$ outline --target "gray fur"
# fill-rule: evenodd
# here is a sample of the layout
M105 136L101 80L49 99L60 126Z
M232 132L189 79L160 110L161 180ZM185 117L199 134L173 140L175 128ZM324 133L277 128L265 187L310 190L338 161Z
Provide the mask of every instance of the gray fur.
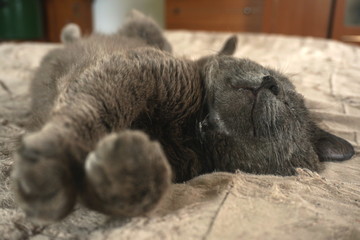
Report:
M125 24L121 30L120 28L119 35L125 35L131 38L139 38L145 41L149 45L154 47L168 52L172 52L172 48L168 41L164 37L162 33L161 35L161 30L159 26L155 22L153 19L144 15L140 12L136 10L132 10Z

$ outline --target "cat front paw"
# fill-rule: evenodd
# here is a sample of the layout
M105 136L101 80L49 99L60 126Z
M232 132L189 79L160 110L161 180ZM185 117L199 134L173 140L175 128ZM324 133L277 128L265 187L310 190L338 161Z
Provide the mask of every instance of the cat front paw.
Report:
M18 205L23 209L27 216L33 220L40 222L51 222L59 220L65 217L72 209L75 203L76 197L75 189L69 169L57 159L47 156L40 148L36 146L36 138L29 136L15 155L15 161L12 173L13 187Z
M171 178L171 170L164 153L159 143L151 140L145 133L138 131L127 130L120 133L108 135L100 141L95 151L89 154L85 164L86 178L86 192L83 196L83 200L87 206L95 210L111 215L128 217L133 216L143 215L154 209L158 204L170 186Z

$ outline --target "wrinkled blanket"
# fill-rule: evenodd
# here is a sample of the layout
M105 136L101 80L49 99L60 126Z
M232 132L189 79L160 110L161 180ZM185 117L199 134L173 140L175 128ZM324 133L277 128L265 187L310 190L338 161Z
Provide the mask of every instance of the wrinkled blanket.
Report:
M110 240L123 239L360 239L360 48L333 41L319 39L290 37L270 35L238 34L239 42L235 56L249 58L282 71L291 77L297 88L305 97L308 106L324 128L348 140L355 146L356 154L351 160L339 163L326 163L326 170L318 174L304 169L298 169L298 175L287 177L245 174L240 171L234 174L226 173L214 173L201 176L182 184L174 184L162 203L151 216L122 219L114 219L78 206L74 212L62 222L49 225L36 225L28 220L14 202L9 178L13 161L12 154L17 137L24 133L23 126L28 114L29 99L28 88L29 82L44 53L60 45L39 43L0 43L0 239L88 239L95 240L106 239ZM200 32L175 31L165 33L173 45L176 55L195 59L201 56L217 52L229 34Z

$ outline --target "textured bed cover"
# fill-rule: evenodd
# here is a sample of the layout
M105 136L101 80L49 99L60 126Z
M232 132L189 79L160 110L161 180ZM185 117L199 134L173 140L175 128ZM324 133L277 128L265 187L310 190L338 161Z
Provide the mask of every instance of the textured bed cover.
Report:
M355 146L356 154L351 160L340 163L327 163L325 171L319 174L303 169L298 169L298 176L284 177L246 174L241 172L235 174L223 173L215 173L204 175L182 184L174 184L157 211L148 217L139 217L128 219L112 219L100 214L78 207L70 216L60 223L44 226L35 225L27 220L14 202L10 187L9 176L13 160L11 154L14 144L13 138L24 132L22 126L27 117L29 100L28 89L29 82L44 53L59 45L32 43L0 43L0 239L31 239L35 240L58 239L106 239L110 240L121 239L323 239L360 239L360 48L333 41L319 39L247 34L238 34L239 42L235 56L249 58L282 71L291 77L297 88L305 97L307 104L316 117L322 120L321 125L329 131L347 139ZM175 31L165 33L173 46L176 55L195 59L203 55L215 53L230 34L218 33Z

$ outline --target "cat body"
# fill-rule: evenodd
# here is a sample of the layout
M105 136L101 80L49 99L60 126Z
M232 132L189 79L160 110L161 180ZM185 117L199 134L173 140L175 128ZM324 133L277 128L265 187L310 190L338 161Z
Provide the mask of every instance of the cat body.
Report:
M28 216L45 221L51 221L63 218L70 212L78 196L87 207L112 215L133 216L151 211L163 196L172 180L177 182L187 180L201 173L201 167L198 156L195 151L199 145L194 136L198 112L203 103L204 90L197 64L190 60L176 58L169 53L171 48L156 25L149 19L141 15L135 15L117 34L110 36L95 35L82 39L75 37L63 37L72 40L65 47L51 51L44 59L31 84L32 105L32 119L28 127L33 132L23 137L13 174L18 201ZM134 29L142 29L144 24L147 30L139 30L139 36ZM143 35L147 31L151 33Z
M179 182L191 178L189 167L185 166L186 159L195 159L185 152L180 150L190 138L189 134L195 131L195 118L203 99L203 89L199 73L194 64L184 59L177 59L168 53L154 48L139 40L121 36L94 36L81 40L67 46L63 49L56 49L45 58L38 74L49 74L45 76L35 77L36 80L32 82L32 108L33 116L32 123L28 126L33 130L39 130L56 114L65 116L64 112L69 111L69 115L73 115L72 124L77 123L73 130L79 129L79 136L86 132L85 125L94 136L90 136L82 143L88 148L87 152L93 149L99 139L111 132L118 132L125 129L137 129L146 132L151 138L159 140L169 150L167 154L172 156L174 163L181 162L181 166L174 168L178 169L178 173L174 175ZM171 144L178 145L176 151L169 151ZM83 112L83 116L74 116L79 111ZM49 84L54 85L44 89ZM175 159L185 158L180 161ZM192 176L199 174L194 172ZM45 85L42 81L46 81Z
M56 221L68 215L78 199L89 208L111 215L122 216L137 216L153 211L167 191L172 181L181 182L203 173L218 171L234 172L239 169L250 173L292 175L296 167L305 167L315 171L321 170L320 160L345 160L352 156L353 150L349 143L318 128L311 119L301 97L287 78L279 73L248 60L230 57L236 46L236 38L231 37L217 55L205 57L195 61L179 58L170 54L171 48L156 23L136 12L117 34L110 36L93 35L81 40L77 29L64 30L62 38L67 42L63 48L52 50L43 60L31 84L32 105L32 119L28 127L31 132L24 136L16 156L13 174L15 192L19 204L30 217L43 221Z

